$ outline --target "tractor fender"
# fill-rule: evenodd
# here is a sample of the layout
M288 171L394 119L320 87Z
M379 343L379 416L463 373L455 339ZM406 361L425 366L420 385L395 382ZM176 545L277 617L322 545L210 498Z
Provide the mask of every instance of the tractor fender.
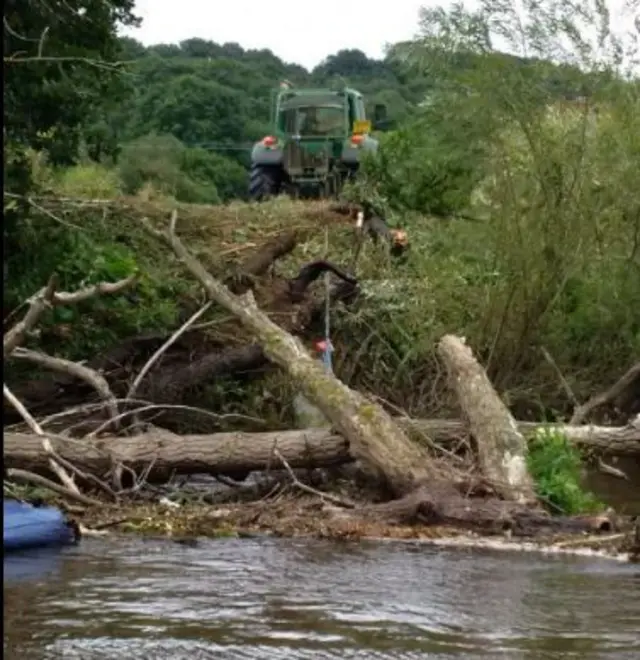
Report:
M351 164L356 164L358 163L363 152L372 153L377 152L379 141L373 138L367 134L359 147L353 146L348 142L343 148L341 159L344 163Z
M251 158L252 165L259 165L270 166L281 165L283 158L283 152L281 148L271 148L267 147L261 143L257 143L252 147Z

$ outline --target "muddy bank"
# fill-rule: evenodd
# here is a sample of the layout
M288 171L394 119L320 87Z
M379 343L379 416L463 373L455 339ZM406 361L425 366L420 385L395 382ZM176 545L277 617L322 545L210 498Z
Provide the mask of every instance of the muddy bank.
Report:
M121 534L131 534L172 540L179 544L196 545L199 538L212 538L270 536L293 538L311 538L350 541L374 539L417 541L452 547L482 548L564 554L593 554L621 561L637 561L640 548L634 546L633 534L604 529L592 534L549 533L532 538L516 537L508 533L488 536L447 525L391 525L373 520L356 522L336 517L331 505L311 496L288 494L277 500L239 504L234 502L219 507L200 503L187 503L177 506L164 503L125 506L107 511L92 510L81 514L72 514L75 519L90 530L102 530L88 534L116 537Z

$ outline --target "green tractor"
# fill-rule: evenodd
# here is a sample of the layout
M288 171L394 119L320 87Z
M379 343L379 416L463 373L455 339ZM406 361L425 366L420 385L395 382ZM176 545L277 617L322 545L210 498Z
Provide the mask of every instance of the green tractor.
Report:
M273 133L255 144L252 149L249 194L251 200L262 200L285 192L295 197L332 197L338 194L346 180L356 175L363 152L376 152L379 142L370 136L371 129L383 130L388 127L385 105L376 105L374 124L366 118L363 96L357 91L346 87L340 90L295 88L286 82L275 92L272 107Z

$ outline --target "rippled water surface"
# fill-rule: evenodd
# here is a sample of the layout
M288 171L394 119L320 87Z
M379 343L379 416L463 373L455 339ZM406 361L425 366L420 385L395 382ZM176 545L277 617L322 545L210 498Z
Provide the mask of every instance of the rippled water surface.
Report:
M58 553L40 553L28 559L4 558L4 658L26 660L45 658L194 659L203 658L316 659L513 658L542 659L640 658L640 571L634 566L587 558L540 557L532 554L450 550L400 543L369 543L346 545L326 542L261 539L203 541L191 548L167 541L115 540L85 540L81 546Z

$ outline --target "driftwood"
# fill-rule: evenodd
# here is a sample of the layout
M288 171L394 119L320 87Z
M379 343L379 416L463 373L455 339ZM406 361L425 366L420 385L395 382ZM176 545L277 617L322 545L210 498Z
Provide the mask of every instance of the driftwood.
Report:
M17 354L21 357L66 374L71 374L89 383L103 399L113 419L117 418L118 410L116 401L105 379L101 375L84 366L44 354L28 350L21 347L30 332L34 329L45 310L56 305L75 304L101 294L115 294L132 285L137 279L137 274L115 283L101 283L72 292L56 292L57 277L52 274L47 285L27 301L29 307L24 317L7 332L3 339L3 361ZM67 471L72 466L56 456L49 437L20 400L4 382L3 384L3 398L21 417L38 439L39 444L47 459L48 466L64 485L65 492L72 497L83 498L72 476Z
M326 371L322 364L312 358L300 342L288 332L276 324L256 306L254 299L235 296L222 283L211 276L202 265L185 247L175 233L177 214L174 210L168 233L159 232L146 222L147 228L153 233L168 242L187 268L202 284L210 299L215 301L235 315L245 328L255 335L269 360L283 368L311 402L316 405L341 434L349 440L352 454L376 471L396 496L402 496L424 481L438 479L430 463L428 453L410 440L406 434L382 408L346 386Z
M347 441L327 428L257 433L224 433L178 436L162 430L127 437L105 436L91 440L69 439L53 436L51 441L56 454L86 472L97 475L106 472L114 464L121 463L139 473L153 463L149 475L150 480L160 480L173 471L183 474L207 473L218 474L242 474L255 470L264 470L274 465L273 451L275 446L292 467L332 467L352 460ZM579 427L562 425L540 426L532 423L518 422L519 429L527 438L538 428L556 428L580 447L623 454L640 456L640 427ZM51 474L47 456L43 451L40 438L28 433L6 432L4 438L4 458L6 466L28 470L45 475ZM468 434L468 429L461 420L413 420L406 418L395 418L396 423L410 435L426 435L433 443L453 450Z
M527 445L511 414L492 386L485 371L474 357L470 348L458 337L447 335L439 342L438 352L448 371L452 385L455 390L472 432L476 440L478 459L482 472L487 479L494 483L502 496L508 499L526 502L536 502L536 497L532 480L528 472L526 462Z
M271 266L279 259L288 254L296 247L297 237L295 231L284 232L265 244L262 248L248 258L238 269L234 274L225 280L225 284L233 293L240 295L253 287L256 278L266 273Z

